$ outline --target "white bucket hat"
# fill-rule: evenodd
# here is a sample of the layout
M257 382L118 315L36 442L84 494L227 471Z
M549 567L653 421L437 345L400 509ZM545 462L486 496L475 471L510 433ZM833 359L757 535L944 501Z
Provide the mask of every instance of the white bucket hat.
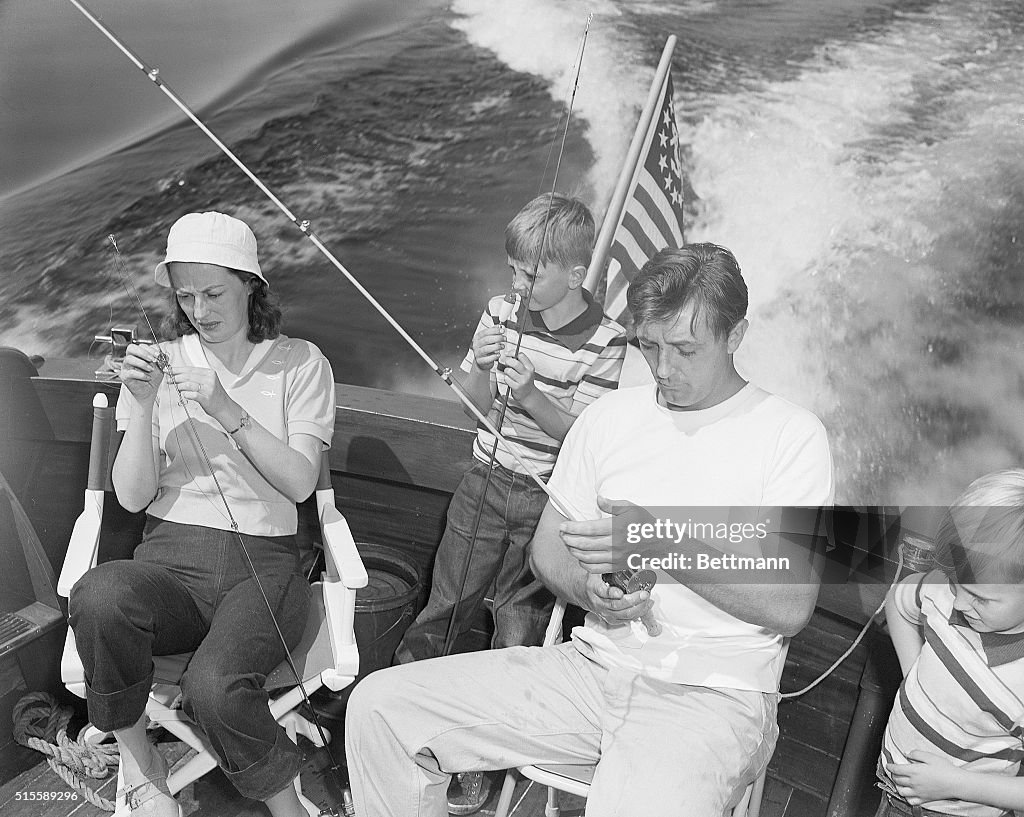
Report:
M259 266L256 239L251 229L239 219L217 212L189 213L178 219L168 232L166 258L155 267L154 276L157 284L166 287L171 287L166 264L173 262L209 263L252 274L268 283Z

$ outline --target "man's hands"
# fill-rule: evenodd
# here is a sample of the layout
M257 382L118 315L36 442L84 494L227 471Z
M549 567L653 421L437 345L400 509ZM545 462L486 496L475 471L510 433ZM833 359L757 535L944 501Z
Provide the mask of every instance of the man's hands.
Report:
M622 624L648 616L653 606L649 591L644 590L628 593L605 582L602 575L627 568L626 560L629 554L624 546L614 547L613 527L635 521L643 522L652 518L645 509L625 500L612 500L599 496L598 505L601 510L614 515L606 518L581 521L564 521L559 528L560 536L569 553L587 573L584 589L587 608L609 624ZM649 630L655 626L653 621L648 626Z
M624 541L616 548L612 531L617 527L623 532L627 525L634 523L642 524L652 522L654 518L645 509L626 500L614 500L599 496L597 500L599 508L612 516L599 519L563 522L560 527L561 539L570 553L587 572L598 575L628 568L627 559L632 552L644 555L643 549L644 545L657 547L657 543L644 540L631 549L626 548Z
M609 624L623 624L640 618L649 612L653 605L649 591L639 591L626 594L619 588L606 584L599 573L589 573L585 584L586 608L600 617Z

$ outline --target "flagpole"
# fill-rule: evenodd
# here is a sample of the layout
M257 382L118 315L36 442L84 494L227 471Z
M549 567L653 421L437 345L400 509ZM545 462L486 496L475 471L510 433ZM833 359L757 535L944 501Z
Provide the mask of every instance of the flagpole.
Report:
M661 91L671 66L671 59L677 39L675 35L670 35L666 42L650 89L648 98L635 131L598 236L591 262L583 285L593 294L604 272L607 258L622 212L651 121L656 114Z

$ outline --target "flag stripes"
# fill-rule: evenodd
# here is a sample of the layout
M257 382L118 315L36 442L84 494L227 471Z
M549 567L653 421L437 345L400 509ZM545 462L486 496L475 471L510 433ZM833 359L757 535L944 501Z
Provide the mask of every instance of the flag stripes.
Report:
M682 246L683 240L683 191L678 132L675 121L672 80L669 72L662 87L657 116L651 121L623 210L609 252L604 306L606 314L627 326L630 320L626 309L625 294L629 283L647 260L661 248Z

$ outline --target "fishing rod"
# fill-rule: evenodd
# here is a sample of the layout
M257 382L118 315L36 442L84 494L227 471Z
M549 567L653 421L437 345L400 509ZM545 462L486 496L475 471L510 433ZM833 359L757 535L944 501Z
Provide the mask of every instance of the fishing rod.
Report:
M161 90L168 99L191 120L310 241L318 250L442 380L454 393L476 420L495 437L496 444L500 441L504 448L523 468L526 473L547 495L555 508L567 519L580 521L583 517L564 497L548 486L535 470L502 435L479 409L451 373L450 367L440 367L386 309L345 267L316 235L309 220L300 220L178 96L160 76L159 68L148 66L79 0L68 0L77 10ZM652 635L661 629L648 612L642 619Z
M118 37L79 0L67 0L76 8L141 71L202 131L311 242L318 250L421 358L433 372L439 376L477 420L501 442L506 451L515 458L534 482L543 489L560 513L570 519L579 519L580 515L565 498L550 489L532 466L521 457L479 409L452 374L451 367L440 367L388 311L336 257L314 232L308 219L299 219L271 189L243 163L231 149L221 140L161 78L159 68L148 66Z
M322 745L327 749L331 762L330 768L340 784L340 767L317 713L311 702L264 587L249 553L208 452L202 440L179 384L175 379L169 356L163 348L136 287L132 282L114 235L109 235L108 239L115 254L115 264L125 289L135 301L152 336L153 342L159 352L156 364L177 393L177 401L186 416L186 423L191 438L200 454L214 484L228 522L265 606L278 639L284 651L285 661L308 710ZM351 803L351 796L348 786L342 783L342 815L354 814ZM325 808L320 811L321 817L339 814L333 809ZM173 425L173 430L177 438L177 425ZM197 484L205 497L208 493ZM190 477L195 482L195 477L189 472ZM187 471L187 461L183 460Z
M517 336L512 358L518 358L522 343L534 287L542 259L545 251L551 212L557 187L557 182L582 68L582 63L593 12L587 18L577 57L575 74L567 107L566 118L552 180L551 189L543 221L540 240L526 292L522 297L517 294L510 305L508 295L503 299L496 322L504 326L512 315L517 315L515 328ZM454 647L458 615L462 602L482 519L482 513L496 460L499 437L495 437L489 454L484 482L477 502L467 554L462 566L459 592L456 596L449 619L440 656L448 656ZM511 386L505 378L496 425L497 429L503 429L508 405L511 395ZM554 147L553 138L545 167L545 175ZM499 361L496 367L498 373L502 373L502 365ZM525 306L517 314L519 303Z

